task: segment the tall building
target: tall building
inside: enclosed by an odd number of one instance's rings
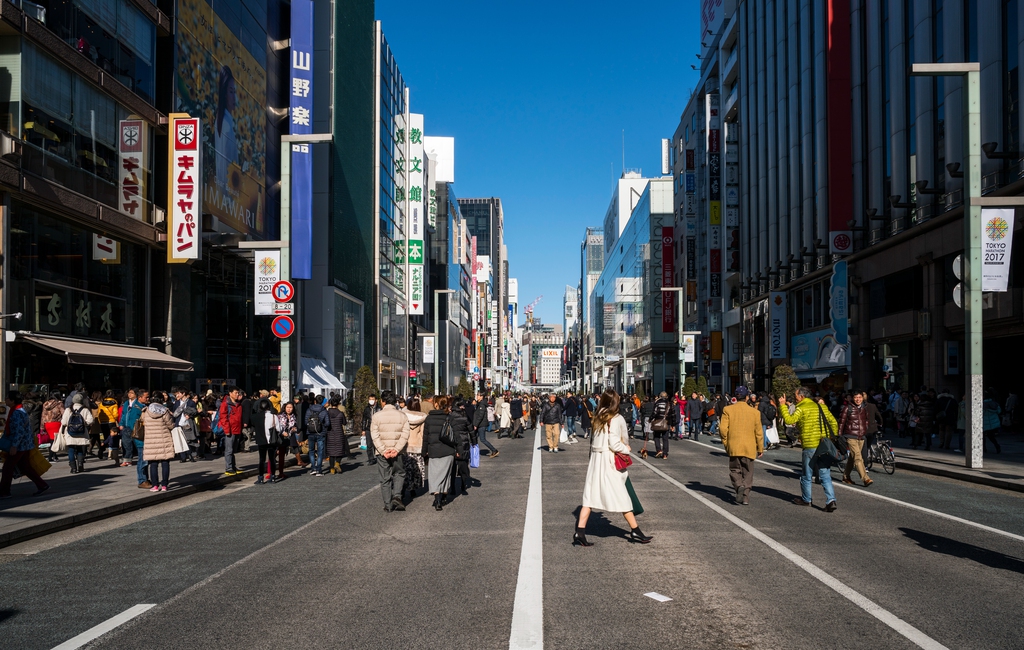
[[[504,243],[504,217],[500,198],[481,198],[459,199],[459,207],[471,234],[476,237],[477,255],[481,258],[487,258],[491,269],[489,273],[491,292],[487,330],[487,344],[490,349],[488,363],[484,368],[494,387],[506,386],[510,376],[508,372],[508,343],[511,338],[511,332],[507,324],[506,314],[508,306],[508,270],[507,253]]]
[[[678,373],[677,326],[673,294],[660,291],[672,276],[673,178],[666,177],[648,180],[627,222],[604,261],[604,268],[591,295],[593,313],[600,314],[600,322],[595,322],[595,345],[604,351],[603,364],[599,361],[602,385],[629,392],[641,384],[647,394],[665,391],[673,392],[680,386]]]
[[[589,392],[598,383],[597,363],[595,345],[595,325],[597,318],[592,309],[591,295],[604,267],[604,239],[603,228],[587,228],[581,247],[580,298],[579,320],[580,329],[580,360],[582,383],[580,388]]]
[[[214,6],[197,0],[183,0],[176,5],[118,0],[106,3],[82,1],[8,6],[0,47],[7,80],[0,91],[4,119],[0,124],[3,248],[7,263],[1,310],[25,314],[9,328],[18,332],[15,342],[4,342],[0,381],[7,385],[61,388],[83,380],[90,389],[181,383],[202,389],[236,383],[248,389],[275,384],[279,352],[267,319],[251,313],[255,282],[253,254],[238,251],[238,242],[279,238],[280,137],[288,125],[266,109],[288,105],[287,80],[290,51],[273,46],[290,38],[277,17],[287,10],[285,3],[227,0]],[[180,140],[199,154],[200,168],[192,158],[178,188],[192,195],[181,208],[168,197],[167,115],[185,111],[201,122],[184,125]],[[182,226],[169,234],[168,220]]]
[[[723,153],[737,152],[736,178],[725,168],[726,209],[731,198],[738,209],[722,225],[739,233],[738,269],[722,269],[723,318],[716,320],[712,309],[705,323],[686,311],[708,338],[717,330],[735,345],[725,345],[723,361],[736,363],[722,376],[762,389],[776,364],[790,363],[804,381],[825,389],[887,385],[916,390],[922,385],[963,390],[964,313],[954,302],[954,260],[963,251],[964,139],[961,78],[910,77],[912,63],[979,61],[981,86],[982,192],[990,198],[1022,193],[1019,48],[1022,40],[1018,2],[853,3],[833,0],[795,12],[787,5],[739,1],[723,5],[707,27],[708,51],[702,59],[702,77],[675,136],[673,151],[684,159],[691,148],[696,156],[696,220],[711,223],[711,186],[700,179],[711,172],[711,148],[715,137],[724,142]],[[1022,381],[999,356],[1023,342],[1021,253],[1012,251],[1007,291],[990,293],[984,311],[986,384],[1019,391]],[[696,255],[698,294],[711,272],[703,268],[699,227]],[[722,126],[718,136],[711,134],[716,101]],[[725,249],[733,235],[724,231]]]

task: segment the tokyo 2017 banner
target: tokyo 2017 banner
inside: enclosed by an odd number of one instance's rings
[[[178,0],[177,67],[175,109],[201,119],[203,128],[201,142],[204,171],[202,181],[203,210],[240,233],[269,234],[265,221],[266,121],[266,72],[205,0]]]

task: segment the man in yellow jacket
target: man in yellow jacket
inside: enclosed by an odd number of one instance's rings
[[[755,458],[763,456],[764,440],[760,412],[747,404],[748,389],[744,386],[740,386],[735,390],[736,403],[724,408],[721,415],[719,429],[722,443],[729,457],[730,478],[736,494],[736,504],[749,505],[748,497],[753,485],[753,469]]]
[[[779,397],[780,410],[786,425],[798,425],[802,450],[801,496],[792,500],[796,505],[807,506],[812,505],[812,459],[821,439],[831,433],[835,434],[838,429],[836,421],[828,409],[823,406],[824,401],[820,399],[816,402],[810,398],[811,391],[803,386],[795,390],[798,401],[794,414],[790,414],[784,396]],[[826,497],[825,512],[834,512],[837,508],[836,500],[829,467],[815,467]]]

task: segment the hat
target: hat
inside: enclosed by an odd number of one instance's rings
[[[741,385],[735,389],[735,395],[737,399],[743,399],[747,397],[749,393],[748,389],[744,386]]]
[[[83,402],[83,396],[81,393],[77,393],[73,395],[72,399],[72,403],[81,405]]]

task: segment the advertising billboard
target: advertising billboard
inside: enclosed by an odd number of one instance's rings
[[[202,127],[201,142],[204,171],[201,181],[203,211],[241,233],[266,233],[265,212],[266,136],[266,72],[205,0],[180,0],[178,4],[177,59],[175,109],[201,119]]]

